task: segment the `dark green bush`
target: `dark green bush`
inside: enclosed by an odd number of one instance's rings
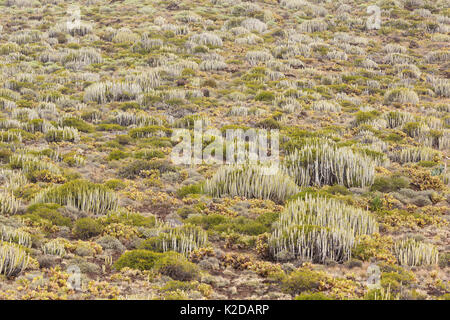
[[[82,132],[90,133],[94,131],[94,127],[90,124],[81,119],[70,117],[69,118],[65,118],[62,123],[63,126],[67,126],[76,128],[77,129]]]
[[[401,177],[395,177],[377,176],[379,177],[375,177],[374,182],[371,188],[372,191],[378,191],[386,193],[391,192],[397,191],[403,188],[407,188],[409,185],[409,183],[405,178]]]
[[[308,292],[304,292],[299,295],[295,297],[295,300],[334,300],[334,299],[328,296],[323,293],[319,292],[314,293]]]
[[[119,259],[115,262],[114,267],[115,269],[120,270],[126,267],[143,271],[152,269],[155,265],[155,262],[162,257],[163,254],[146,250],[131,250],[133,251],[128,251],[122,254]]]
[[[128,251],[121,255],[114,265],[115,269],[120,270],[125,267],[127,267],[144,271],[153,269],[162,274],[170,277],[175,280],[184,281],[190,281],[198,278],[200,270],[198,266],[188,261],[183,255],[171,251],[163,253],[154,252],[147,250],[140,249],[136,250]]]
[[[119,131],[124,130],[124,127],[118,124],[101,123],[103,124],[98,124],[96,128],[99,131]]]
[[[194,216],[187,219],[185,222],[200,226],[206,230],[212,230],[218,232],[235,232],[247,235],[258,235],[266,232],[270,232],[272,223],[278,218],[278,213],[269,212],[261,215],[255,219],[252,219],[244,217],[230,218],[217,214]]]
[[[177,171],[175,167],[167,161],[163,160],[154,160],[150,161],[144,160],[136,160],[123,167],[119,171],[119,176],[125,178],[132,179],[140,174],[144,170],[152,170],[156,169],[163,173],[173,171],[171,172]]]
[[[138,213],[125,211],[119,212],[114,213],[114,212],[110,214],[102,220],[104,224],[119,223],[132,226],[139,227],[154,227],[156,223],[156,219],[155,216],[144,216]]]
[[[150,160],[156,158],[164,158],[165,156],[163,152],[159,150],[152,150],[146,149],[148,150],[141,150],[134,153],[133,156],[138,159]]]
[[[294,295],[299,294],[304,291],[318,290],[320,283],[322,279],[321,274],[312,270],[304,269],[299,269],[294,271],[282,281],[282,287],[285,292]]]
[[[45,203],[41,204],[36,204],[30,205],[27,209],[25,215],[22,217],[29,219],[34,222],[39,222],[43,220],[50,221],[52,225],[60,226],[64,226],[71,227],[72,223],[71,219],[62,215],[57,209],[61,207],[60,205],[51,203]]]
[[[126,158],[130,155],[129,154],[123,151],[119,150],[114,150],[110,152],[107,158],[107,160],[118,160]]]
[[[262,101],[269,102],[275,99],[275,94],[269,91],[261,91],[256,95],[254,99],[257,101]]]
[[[445,269],[443,268],[450,267],[450,253],[448,252],[442,252],[439,257],[439,261],[438,263],[440,268]]]
[[[188,261],[184,256],[178,253],[170,251],[162,254],[161,258],[156,261],[155,265],[155,269],[159,272],[176,280],[185,281],[189,281],[197,279],[199,276],[200,269],[197,265],[193,263]]]
[[[272,118],[268,118],[257,123],[256,125],[258,128],[271,129],[280,129],[281,127],[281,126],[276,120]]]
[[[104,183],[105,186],[113,190],[117,191],[122,189],[125,188],[126,185],[122,180],[118,179],[110,179]]]
[[[81,218],[76,221],[73,230],[73,234],[78,238],[82,239],[86,239],[99,235],[102,231],[103,228],[101,224],[92,218],[87,217],[85,218]]]
[[[202,185],[200,184],[191,184],[193,185],[188,185],[184,186],[177,190],[177,193],[176,193],[179,198],[183,198],[188,195],[191,194],[198,194],[202,193]]]

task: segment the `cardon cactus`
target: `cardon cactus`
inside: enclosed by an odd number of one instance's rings
[[[26,268],[28,264],[29,260],[29,255],[19,246],[11,243],[1,242],[0,245],[0,274],[3,274],[9,277],[16,276]]]
[[[356,243],[355,237],[359,235],[370,234],[378,231],[378,226],[374,217],[367,211],[347,205],[338,200],[311,196],[307,195],[304,200],[298,199],[288,203],[285,209],[281,214],[278,221],[274,224],[274,228],[269,241],[270,250],[275,257],[282,252],[287,252],[294,256],[320,263],[330,260],[339,261],[349,260],[351,254],[351,250]]]
[[[249,198],[270,199],[276,202],[284,202],[286,198],[295,194],[299,191],[298,187],[290,177],[280,171],[276,174],[267,174],[267,169],[261,166],[251,165],[222,166],[211,179],[207,180],[204,187],[204,191],[215,197],[228,196],[232,197],[237,196],[241,196]]]
[[[287,155],[284,162],[284,170],[295,179],[296,183],[301,186],[317,186],[339,184],[348,187],[364,187],[369,186],[373,183],[374,175],[375,165],[371,158],[366,155],[357,153],[347,147],[338,147],[333,141],[322,139],[306,139],[302,147]]]

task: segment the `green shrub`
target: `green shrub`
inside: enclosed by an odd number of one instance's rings
[[[117,135],[115,139],[115,141],[121,145],[126,145],[130,143],[132,139],[131,138],[130,136],[126,135]]]
[[[438,263],[439,267],[443,269],[447,267],[450,267],[450,253],[448,252],[440,254],[439,258],[439,262]]]
[[[87,217],[85,218],[81,218],[76,221],[73,230],[73,234],[78,238],[82,239],[86,239],[99,235],[102,231],[103,228],[101,224],[92,218]]]
[[[132,155],[136,158],[139,159],[150,160],[156,158],[164,158],[165,156],[163,152],[159,150],[144,149],[142,150],[137,151]]]
[[[78,208],[79,210],[95,214],[104,214],[108,211],[116,208],[118,204],[118,199],[114,192],[102,185],[93,183],[85,180],[74,180],[58,186],[51,187],[40,192],[34,197],[33,203],[56,203],[62,205],[69,205]]]
[[[107,158],[107,160],[118,160],[126,158],[130,155],[129,154],[123,151],[119,150],[114,150],[110,152]]]
[[[253,220],[245,217],[230,218],[219,214],[215,214],[194,216],[187,219],[185,223],[189,223],[200,226],[206,230],[211,230],[219,232],[227,232],[231,231],[247,235],[258,235],[270,231],[272,225],[278,218],[278,213],[271,212],[267,212]]]
[[[276,120],[272,118],[268,118],[257,123],[256,126],[257,127],[267,129],[280,129],[281,127],[281,126]]]
[[[168,162],[164,160],[155,160],[151,161],[143,160],[136,160],[123,167],[119,171],[119,176],[125,178],[132,179],[139,175],[143,170],[148,170],[148,171],[156,169],[160,171],[160,173],[171,172],[176,171],[175,167]]]
[[[193,263],[188,261],[184,256],[178,253],[169,251],[163,254],[161,258],[156,261],[155,265],[155,269],[159,272],[176,280],[185,281],[189,281],[197,279],[199,275],[200,269],[198,266]]]
[[[89,133],[90,133],[94,131],[94,127],[90,124],[80,119],[69,117],[70,118],[65,118],[62,123],[62,124],[65,128],[66,126],[75,128],[82,132]]]
[[[126,185],[122,180],[118,179],[110,179],[104,183],[106,187],[107,187],[115,191],[121,190],[125,188],[126,186]]]
[[[163,136],[167,135],[171,133],[171,129],[156,125],[142,127],[131,129],[129,132],[130,137],[135,138],[144,138],[156,136]]]
[[[124,130],[124,127],[118,124],[101,123],[103,124],[98,124],[96,128],[99,131],[119,131]]]
[[[128,251],[122,254],[119,259],[115,262],[114,267],[115,269],[120,270],[126,267],[143,271],[146,270],[151,270],[155,266],[155,262],[162,257],[162,253],[153,252],[148,250],[131,250],[133,251]]]
[[[390,272],[383,272],[381,275],[381,286],[386,289],[390,288],[389,289],[391,292],[396,293],[400,292],[403,288],[408,287],[414,280],[414,278],[410,275],[406,273]]]
[[[308,292],[304,292],[299,295],[295,297],[295,300],[334,300],[334,299],[328,296],[323,293],[319,292],[314,293]]]
[[[356,113],[355,123],[358,127],[358,125],[367,123],[376,119],[380,114],[380,112],[376,110],[372,110],[374,111],[370,111],[366,112],[360,111]]]
[[[285,292],[294,295],[300,294],[304,291],[318,290],[320,283],[322,279],[322,275],[319,273],[311,270],[305,269],[299,269],[294,271],[282,281],[282,287]]]
[[[391,192],[397,191],[403,188],[407,188],[409,185],[409,183],[407,179],[403,177],[395,177],[377,176],[374,180],[372,187],[371,185],[371,190],[374,191],[378,191],[386,193]]]
[[[269,102],[274,100],[275,98],[275,94],[269,91],[261,91],[255,96],[255,100],[258,101],[262,101]]]
[[[345,187],[341,185],[334,185],[324,190],[324,191],[333,195],[341,194],[342,195],[351,195],[352,193]]]
[[[42,204],[35,204],[31,205],[27,208],[26,213],[22,218],[27,218],[34,222],[38,222],[43,220],[47,220],[51,222],[51,224],[58,226],[63,226],[72,227],[72,220],[68,217],[63,216],[57,209],[61,207],[60,205],[51,203],[44,203]]]
[[[190,194],[198,194],[202,193],[202,185],[200,184],[193,184],[191,185],[187,185],[180,188],[176,193],[179,198],[183,198]]]
[[[157,222],[155,216],[152,215],[148,216],[144,216],[138,213],[128,211],[123,209],[120,209],[116,211],[111,211],[108,215],[101,218],[103,224],[119,223],[132,226],[139,227],[154,227]]]

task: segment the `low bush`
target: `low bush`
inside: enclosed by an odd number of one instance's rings
[[[309,291],[316,290],[320,287],[320,283],[323,279],[323,276],[318,272],[306,269],[299,269],[294,271],[282,281],[282,287],[285,292],[294,295],[300,294],[304,291]]]
[[[102,232],[103,228],[101,224],[92,218],[87,217],[85,218],[81,218],[76,221],[73,230],[73,234],[78,238],[83,239],[87,239],[98,235]]]

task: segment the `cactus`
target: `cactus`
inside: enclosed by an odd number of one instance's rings
[[[26,173],[32,172],[36,170],[47,170],[55,174],[60,174],[60,168],[43,157],[40,157],[24,153],[14,153],[10,158],[9,164],[12,169],[21,169],[23,173],[28,174]]]
[[[58,142],[63,141],[78,142],[80,139],[80,135],[77,129],[72,127],[64,127],[62,128],[53,128],[49,129],[45,135],[45,139],[49,142]]]
[[[48,243],[43,244],[41,248],[44,254],[54,255],[62,257],[64,257],[66,253],[64,243],[58,239],[54,239],[47,242]]]
[[[205,246],[207,242],[207,233],[200,227],[189,224],[187,224],[180,227],[172,228],[166,226],[168,225],[163,225],[159,228],[157,240],[152,242],[151,246],[153,250],[164,252],[169,251],[175,251],[183,254],[187,256],[194,250]]]
[[[2,183],[4,191],[11,191],[23,186],[27,184],[28,180],[22,171],[13,170],[5,169],[1,169],[0,172],[0,182]]]
[[[278,221],[274,225],[273,231],[269,240],[269,244],[272,255],[276,257],[279,253],[287,251],[295,256],[321,263],[329,259],[336,261],[348,260],[351,255],[351,250],[356,243],[355,237],[364,234],[371,234],[378,231],[378,226],[375,219],[367,211],[349,206],[337,200],[317,197],[312,197],[307,194],[304,200],[298,199],[288,203],[285,209],[281,214]]]
[[[16,229],[15,228],[4,225],[0,227],[0,241],[15,243],[22,246],[27,247],[31,247],[32,241],[31,242],[31,237],[29,233]]]
[[[311,33],[324,31],[328,29],[328,26],[326,22],[322,20],[318,19],[313,19],[315,20],[307,20],[301,23],[299,29],[300,32]]]
[[[109,82],[94,83],[85,90],[84,97],[85,102],[93,101],[99,103],[104,103],[112,101],[122,101],[131,100],[137,98],[142,92],[141,86],[135,83],[131,82]]]
[[[249,198],[270,199],[276,202],[283,202],[288,197],[298,193],[299,189],[291,178],[280,171],[274,175],[268,174],[265,167],[253,165],[234,165],[221,167],[211,179],[207,180],[204,187],[204,191],[215,197],[230,196],[241,196]]]
[[[22,142],[22,136],[20,132],[13,131],[9,130],[5,131],[1,130],[0,133],[0,142],[14,142],[18,143]]]
[[[349,187],[364,187],[369,186],[373,183],[375,166],[374,162],[366,155],[355,153],[348,147],[339,148],[332,141],[323,139],[305,139],[301,149],[296,149],[291,153],[286,156],[283,166],[285,171],[295,179],[296,183],[300,186],[306,186],[315,185],[317,186],[339,184]]]
[[[223,70],[227,68],[227,64],[225,62],[217,60],[205,60],[200,63],[200,70],[205,71],[218,71]]]
[[[16,199],[12,193],[8,193],[2,192],[4,193],[0,193],[0,215],[11,215],[15,214],[18,210],[20,204],[19,200]]]
[[[312,109],[316,111],[336,112],[340,112],[341,110],[341,106],[335,102],[331,101],[321,100],[319,101],[315,101],[312,105]]]
[[[419,98],[416,92],[406,88],[397,88],[387,91],[384,97],[384,103],[386,104],[397,103],[406,104],[408,103],[413,105],[417,105],[419,102]]]
[[[241,22],[241,26],[250,31],[255,31],[261,33],[267,30],[267,25],[263,22],[257,19],[253,18],[247,18]]]
[[[0,242],[0,274],[3,274],[9,277],[16,276],[21,272],[26,269],[29,261],[29,256],[24,249],[17,245],[4,242]]]
[[[414,120],[413,116],[409,113],[404,112],[392,111],[390,112],[385,114],[384,117],[387,122],[389,128],[396,128],[401,127],[405,124]]]
[[[83,180],[75,180],[59,186],[56,186],[45,189],[37,194],[33,199],[33,203],[54,203],[71,206],[77,208],[82,211],[97,215],[106,214],[109,210],[113,210],[117,208],[118,202],[117,196],[110,190],[102,185],[96,184]]]
[[[401,163],[415,162],[426,161],[432,161],[441,157],[439,152],[427,147],[411,147],[409,148],[403,148],[400,150],[390,154],[390,159],[392,160]]]
[[[416,266],[437,264],[438,262],[439,254],[436,246],[426,243],[412,239],[407,239],[396,242],[394,246],[394,253],[398,260],[401,265]]]
[[[259,63],[257,62],[265,62],[270,61],[273,57],[271,53],[270,55],[270,52],[262,50],[257,50],[259,51],[248,51],[246,54],[245,58],[249,63],[251,65],[255,65]]]
[[[213,33],[209,32],[203,32],[205,33],[197,34],[193,35],[190,39],[191,41],[196,43],[200,45],[209,45],[221,47],[222,45],[222,39],[217,35]]]

